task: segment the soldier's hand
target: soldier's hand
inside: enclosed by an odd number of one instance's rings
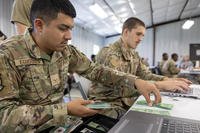
[[[93,101],[89,100],[77,99],[79,100],[74,100],[69,102],[68,104],[67,102],[67,106],[68,114],[71,115],[82,117],[91,116],[99,112],[99,110],[94,110],[86,107],[85,105],[93,103]]]
[[[154,103],[156,104],[161,102],[161,96],[159,91],[153,83],[150,83],[146,81],[140,79],[136,79],[135,84],[136,87],[139,93],[144,96],[149,106],[153,106],[151,105],[153,104],[150,98],[150,94],[152,93],[155,97],[155,99]]]
[[[189,80],[184,78],[164,78],[164,81],[168,81],[168,80],[172,81],[176,80],[177,81],[182,81],[189,85],[193,83]]]
[[[167,80],[163,81],[159,81],[155,82],[156,87],[161,91],[169,91],[173,92],[177,91],[182,92],[187,92],[190,88],[189,89],[189,84],[188,84],[185,82],[181,80],[180,81],[176,80]]]

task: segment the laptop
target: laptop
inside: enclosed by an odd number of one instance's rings
[[[154,114],[147,113],[134,111],[128,111],[113,128],[110,129],[108,133],[200,133],[200,121],[193,120],[181,118],[167,116],[163,116]]]
[[[161,92],[162,95],[170,96],[177,97],[186,97],[191,98],[200,99],[200,85],[196,84],[191,84],[193,85],[190,85],[191,90],[186,93],[176,92]]]
[[[84,100],[88,100],[88,99],[87,95],[80,82],[77,82],[73,84],[74,89],[75,88],[78,88],[79,92],[80,90],[81,95]]]

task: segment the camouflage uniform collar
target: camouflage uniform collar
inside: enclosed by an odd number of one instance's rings
[[[30,28],[28,29],[27,29],[24,35],[24,38],[26,45],[27,48],[31,57],[39,59],[44,59],[46,60],[55,62],[57,60],[62,56],[61,52],[56,52],[56,51],[51,55],[53,56],[51,56],[40,50],[40,48],[36,44],[33,39],[31,35],[31,33],[32,29]]]
[[[121,37],[117,42],[121,50],[122,54],[124,58],[124,59],[129,61],[133,59],[131,58],[133,58],[135,54],[135,50],[133,49],[128,49],[124,47],[124,43]]]

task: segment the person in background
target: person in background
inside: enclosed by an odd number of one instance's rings
[[[31,5],[33,0],[14,0],[11,16],[11,21],[15,26],[15,28],[17,32],[17,34],[22,35],[20,34],[24,34],[26,28],[31,27],[30,16],[30,11]]]
[[[188,70],[192,70],[194,66],[195,65],[191,62],[193,61],[190,61],[189,55],[184,55],[186,56],[183,56],[182,62],[181,60],[179,67],[181,68],[179,69]]]
[[[95,64],[96,61],[95,60],[96,55],[92,54],[91,57],[91,62],[92,60]]]
[[[142,56],[141,60],[144,65],[146,65],[146,67],[149,67],[148,58],[143,58]]]
[[[159,62],[158,66],[160,69],[161,71],[163,67],[163,66],[167,64],[168,58],[168,54],[167,53],[163,53],[162,56],[162,61]]]
[[[3,40],[7,39],[7,37],[0,29],[0,44]]]
[[[157,75],[151,73],[147,67],[143,64],[141,59],[139,55],[135,50],[144,36],[145,32],[145,25],[142,21],[135,17],[131,17],[126,20],[123,25],[122,32],[120,39],[115,42],[107,47],[100,50],[96,57],[96,62],[110,68],[130,74],[134,75],[141,79],[146,80],[152,80],[155,85],[159,90],[172,91],[178,90],[183,91],[188,89],[188,86],[191,82],[185,79],[173,79],[174,81],[166,77]],[[136,92],[128,90],[123,86],[116,86],[113,88],[100,84],[94,81],[90,90],[89,91],[89,98],[95,100],[100,100],[111,103],[115,108],[108,110],[106,110],[102,113],[108,116],[115,118],[120,118],[129,108],[134,102],[138,98],[139,94]]]
[[[63,93],[67,79],[67,72],[75,72],[93,81],[101,83],[112,88],[113,86],[123,87],[125,90],[143,95],[150,106],[154,103],[150,98],[150,94],[155,95],[155,104],[161,102],[161,97],[157,88],[153,83],[150,83],[138,78],[137,76],[132,75],[118,71],[93,63],[82,53],[73,46],[71,45],[67,45],[69,39],[71,41],[71,31],[74,26],[74,19],[76,16],[76,12],[73,6],[69,0],[34,0],[30,12],[31,27],[25,31],[24,35],[20,35],[14,36],[1,44],[0,53],[0,132],[39,132],[52,126],[62,125],[69,128],[74,123],[72,116],[84,117],[93,115],[99,112],[98,110],[93,110],[86,107],[85,105],[92,103],[92,101],[84,100],[76,100],[65,103],[61,102],[63,97]]]
[[[174,52],[171,56],[171,59],[167,61],[162,65],[164,66],[161,66],[161,71],[164,76],[171,77],[177,77],[177,75],[180,71],[181,70],[177,67],[176,63],[178,60],[178,55],[175,53]]]

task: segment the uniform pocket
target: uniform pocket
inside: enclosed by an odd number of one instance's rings
[[[26,73],[24,73],[21,86],[20,89],[20,95],[23,99],[23,100],[27,101],[32,102],[44,99],[48,96],[50,92],[48,91],[51,89],[51,85],[48,78],[49,78],[47,74],[45,74],[44,70],[40,66],[34,67],[33,66],[27,70]]]

